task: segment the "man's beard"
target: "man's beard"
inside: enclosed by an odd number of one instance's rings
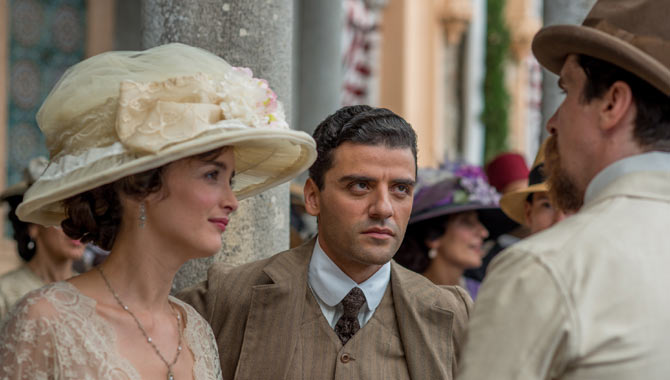
[[[552,134],[547,141],[545,149],[544,168],[549,188],[549,195],[552,202],[560,209],[564,212],[577,212],[583,204],[584,200],[584,195],[562,166],[560,160],[560,155],[558,149],[558,145],[556,136]]]

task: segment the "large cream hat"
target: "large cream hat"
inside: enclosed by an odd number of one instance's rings
[[[581,25],[556,25],[545,27],[535,35],[532,45],[533,53],[541,64],[554,73],[559,74],[567,55],[572,54],[583,54],[609,62],[631,72],[655,87],[663,93],[670,96],[670,29],[668,25],[670,18],[670,2],[666,0],[598,0]]]
[[[50,163],[44,172],[25,194],[24,201],[17,209],[17,215],[24,221],[48,225],[59,224],[65,217],[61,202],[69,197],[131,175],[162,166],[170,162],[225,146],[233,146],[236,160],[235,193],[239,199],[251,196],[292,178],[309,167],[316,157],[314,140],[304,132],[293,131],[288,128],[282,107],[265,81],[253,78],[249,69],[234,68],[217,56],[204,50],[181,44],[169,44],[138,52],[111,52],[92,57],[75,65],[67,71],[49,94],[37,115],[38,124],[45,136],[50,155]]]

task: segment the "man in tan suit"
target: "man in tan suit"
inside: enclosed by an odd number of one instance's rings
[[[438,287],[423,277],[399,266],[391,260],[403,239],[412,206],[412,193],[416,178],[416,136],[410,125],[392,111],[366,106],[343,107],[322,122],[314,133],[318,154],[304,189],[306,210],[318,219],[318,237],[297,248],[277,254],[267,259],[234,268],[216,264],[209,270],[207,281],[181,294],[182,298],[194,306],[211,324],[218,341],[224,379],[252,380],[265,379],[418,379],[453,379],[471,301],[463,289],[455,287]]]
[[[551,190],[562,209],[582,208],[578,213],[504,251],[492,264],[477,298],[463,355],[459,380],[508,379],[600,379],[615,380],[634,379],[661,380],[670,377],[670,276],[666,273],[670,267],[670,152],[670,2],[655,0],[598,0],[581,26],[558,25],[545,28],[534,37],[533,50],[540,63],[560,76],[559,85],[566,93],[564,101],[548,123],[547,128],[552,135],[547,147],[545,160]]]

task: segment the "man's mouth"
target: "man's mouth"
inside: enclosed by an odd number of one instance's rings
[[[395,234],[391,229],[387,228],[378,227],[375,227],[364,230],[362,233],[367,236],[372,238],[379,239],[388,239],[392,238],[396,235]]]

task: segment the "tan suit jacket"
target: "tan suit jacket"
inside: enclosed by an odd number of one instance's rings
[[[277,254],[267,259],[233,268],[222,264],[213,264],[208,273],[208,280],[181,293],[179,297],[192,305],[211,325],[218,342],[223,378],[240,380],[285,379],[297,342],[297,331],[302,317],[307,287],[307,273],[315,239],[299,247]],[[456,287],[437,287],[422,276],[407,270],[392,261],[391,268],[391,286],[399,330],[410,375],[414,379],[454,379],[457,361],[472,301],[463,289]]]
[[[670,378],[670,277],[667,272],[670,267],[670,172],[653,171],[649,170],[622,175],[588,199],[579,213],[544,231],[514,245],[494,259],[477,297],[461,365],[459,380],[513,379],[518,380],[554,379],[569,380],[626,380],[630,379],[663,380]]]

